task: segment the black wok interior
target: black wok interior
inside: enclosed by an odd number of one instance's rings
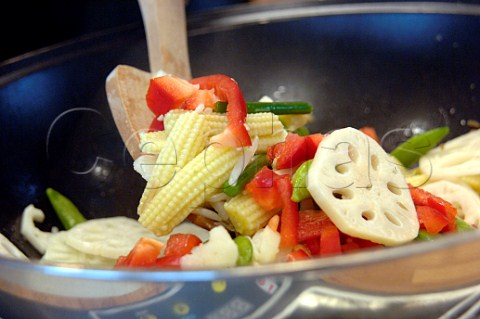
[[[206,16],[196,18],[189,40],[192,71],[194,76],[218,73],[228,74],[238,81],[247,100],[256,100],[265,94],[283,100],[304,100],[314,104],[316,122],[310,126],[312,131],[324,132],[346,126],[374,126],[382,137],[394,129],[428,129],[444,125],[451,127],[450,137],[468,131],[467,120],[480,120],[480,44],[478,37],[480,17],[471,15],[423,14],[391,14],[386,13],[324,16],[251,25],[214,31],[195,29]],[[126,64],[147,70],[148,64],[143,25],[133,25],[99,34],[40,52],[0,67],[0,138],[2,147],[0,183],[0,230],[31,257],[37,255],[19,234],[19,218],[24,208],[31,203],[44,210],[47,216],[42,228],[47,230],[60,225],[46,199],[45,188],[53,187],[71,198],[88,218],[124,215],[135,218],[137,204],[145,183],[132,167],[132,160],[125,151],[109,110],[104,87],[106,76],[117,64]],[[384,146],[389,150],[406,137],[402,135],[388,135]]]

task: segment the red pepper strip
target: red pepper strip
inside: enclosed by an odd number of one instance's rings
[[[165,114],[172,109],[179,108],[182,103],[195,92],[199,89],[187,81],[174,76],[162,76],[150,80],[150,84],[146,96],[146,101],[149,108],[157,117]]]
[[[190,83],[199,85],[201,89],[214,89],[216,96],[222,101],[227,101],[227,117],[229,122],[225,130],[221,133],[212,137],[211,140],[214,143],[220,143],[221,145],[233,147],[243,147],[252,145],[250,137],[245,126],[245,122],[247,114],[247,107],[242,93],[236,81],[226,75],[220,74],[198,77],[189,81]]]
[[[295,261],[309,259],[311,258],[311,256],[307,250],[308,250],[308,248],[300,247],[294,247],[287,255],[287,261]]]
[[[299,212],[298,240],[301,242],[320,237],[321,233],[321,229],[324,227],[329,220],[328,216],[322,211],[318,210],[304,210]]]
[[[165,249],[164,256],[183,256],[190,253],[193,248],[201,244],[202,242],[196,235],[192,234],[184,234],[179,233],[175,234],[172,234],[167,241],[167,245]]]
[[[320,256],[334,255],[342,253],[340,242],[340,233],[336,226],[329,219],[321,229],[320,242]]]
[[[161,268],[172,268],[176,269],[181,268],[181,260],[182,256],[170,255],[172,256],[164,256],[156,259],[154,266]]]
[[[280,176],[265,166],[258,172],[255,176],[245,187],[252,195],[256,202],[263,208],[268,211],[279,210],[282,208],[282,200],[281,195],[278,190],[275,186],[275,180],[281,177]]]
[[[121,267],[125,266],[132,267],[147,267],[155,265],[156,260],[160,253],[163,248],[164,244],[160,242],[150,238],[140,238],[139,240],[129,253],[127,256],[120,256],[117,260],[115,267]]]
[[[163,119],[161,122],[156,116],[152,121],[149,128],[149,132],[162,131],[164,130],[164,123]]]
[[[298,242],[298,230],[299,216],[297,203],[296,203],[291,200],[292,190],[292,185],[288,175],[282,175],[283,178],[278,179],[275,183],[281,196],[283,207],[282,212],[280,218],[280,232],[281,238],[280,247],[291,247],[295,246]]]
[[[313,158],[319,145],[323,138],[323,135],[319,133],[305,136],[301,136],[297,134],[289,132],[285,140],[285,142],[270,146],[267,150],[267,156],[273,161],[275,160],[274,164],[276,169],[282,169],[293,168],[308,160]]]
[[[441,198],[422,189],[414,187],[409,185],[412,198],[414,203],[417,208],[420,206],[425,206],[430,207],[436,210],[446,218],[447,223],[443,230],[448,230],[453,231],[457,229],[455,221],[457,213],[457,209],[450,203]],[[421,212],[425,214],[425,211]],[[417,211],[418,214],[418,208]]]
[[[440,232],[449,224],[449,220],[446,216],[436,209],[428,206],[416,206],[416,209],[420,225],[429,233],[436,234]]]

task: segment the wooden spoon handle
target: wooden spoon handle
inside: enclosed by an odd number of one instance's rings
[[[191,75],[188,50],[188,41],[186,29],[186,23],[185,4],[184,0],[138,0],[141,11],[147,42],[150,67],[150,71],[153,75],[160,70],[162,70],[169,74],[175,75],[185,79],[190,79]]]

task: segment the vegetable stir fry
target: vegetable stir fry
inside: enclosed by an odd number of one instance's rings
[[[46,191],[57,213],[68,211],[74,215],[60,217],[66,230],[54,234],[40,231],[32,222],[41,221],[43,213],[30,205],[25,211],[22,232],[44,256],[44,262],[70,262],[113,267],[144,267],[189,269],[243,266],[330,256],[361,250],[400,245],[419,240],[431,240],[443,234],[476,229],[480,223],[480,129],[441,144],[450,131],[447,127],[440,127],[412,137],[388,154],[381,146],[381,141],[373,127],[352,128],[348,127],[328,132],[310,134],[306,126],[313,118],[313,107],[305,102],[275,102],[266,98],[258,102],[246,102],[236,81],[222,74],[201,77],[188,81],[169,75],[152,78],[145,100],[155,117],[148,131],[140,133],[141,156],[135,160],[134,168],[147,182],[138,206],[138,221],[121,217],[86,221],[67,199],[55,205],[62,195],[51,189]]]

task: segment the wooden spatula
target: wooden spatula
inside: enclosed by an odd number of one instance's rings
[[[188,49],[186,26],[185,4],[183,0],[138,0],[141,9],[147,41],[150,69],[150,73],[127,65],[119,65],[110,73],[106,80],[106,90],[108,102],[116,125],[130,155],[135,159],[141,154],[139,147],[139,132],[147,131],[155,115],[149,111],[145,99],[150,79],[160,70],[185,79],[191,78]]]

